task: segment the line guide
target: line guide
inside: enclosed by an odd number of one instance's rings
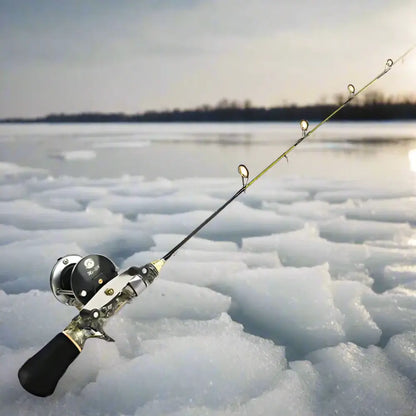
[[[307,120],[301,120],[300,125],[302,133],[302,137],[298,139],[295,143],[274,160],[252,179],[248,182],[249,174],[248,168],[244,165],[239,165],[238,171],[242,179],[243,185],[235,194],[198,226],[180,242],[165,255],[162,260],[166,261],[191,238],[205,226],[222,211],[234,200],[242,193],[246,191],[251,186],[282,159],[287,157],[287,155],[301,143],[319,129],[323,125],[330,120],[342,109],[386,74],[397,62],[402,61],[410,52],[416,48],[415,44],[395,60],[389,59],[387,60],[383,71],[377,75],[370,81],[357,91],[353,84],[348,84],[347,88],[349,93],[349,97],[329,115],[310,130],[308,132],[309,124]]]

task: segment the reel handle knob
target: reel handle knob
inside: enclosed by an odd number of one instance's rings
[[[69,366],[77,357],[80,353],[80,349],[62,332],[57,335],[46,345],[42,349],[29,359],[23,365],[19,370],[18,375],[19,380],[23,388],[32,394],[41,397],[45,397],[51,395],[54,391],[58,382]]]

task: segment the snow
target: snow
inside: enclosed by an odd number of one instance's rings
[[[16,374],[21,365],[67,325],[77,311],[56,301],[49,289],[49,274],[57,258],[67,254],[101,253],[113,259],[121,269],[150,262],[163,256],[239,188],[238,179],[205,177],[148,179],[132,173],[99,179],[61,175],[9,162],[0,162],[0,408],[2,414],[37,415],[54,414],[77,415],[277,415],[416,415],[416,269],[415,206],[416,194],[409,187],[379,187],[334,179],[293,176],[259,181],[170,259],[155,282],[138,299],[123,308],[105,327],[116,343],[89,339],[82,353],[63,376],[53,396],[44,400],[30,395],[20,387]],[[125,134],[118,142],[110,133],[100,146],[100,136],[93,126],[79,127],[98,150],[115,147],[133,149],[134,132],[124,126]],[[160,140],[161,131],[149,125],[148,135],[140,136],[138,148]],[[174,128],[171,139],[187,141],[188,137]],[[53,127],[65,136],[64,127]],[[71,159],[56,161],[66,165]]]

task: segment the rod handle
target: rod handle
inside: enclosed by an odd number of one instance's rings
[[[57,335],[37,353],[25,362],[18,372],[18,377],[22,387],[30,393],[37,396],[44,397],[51,395],[54,391],[58,382],[70,365],[80,353],[80,348],[67,336],[62,332]]]

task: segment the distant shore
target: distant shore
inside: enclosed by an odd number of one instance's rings
[[[321,104],[305,106],[294,105],[268,108],[264,107],[241,106],[230,103],[226,105],[216,107],[204,106],[193,109],[177,109],[157,111],[148,111],[136,114],[89,112],[70,114],[62,113],[33,118],[11,118],[1,119],[0,123],[104,123],[109,122],[113,123],[168,122],[263,122],[296,121],[303,119],[314,121],[319,121],[325,118],[337,108],[337,104]],[[416,120],[416,102],[386,103],[375,103],[347,106],[335,116],[332,120],[345,121],[369,121]]]

